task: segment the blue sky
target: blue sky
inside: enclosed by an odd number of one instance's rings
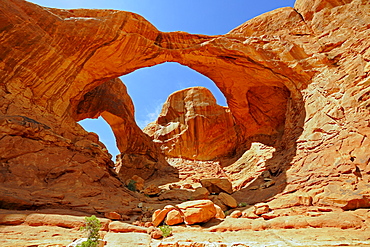
[[[282,7],[293,6],[296,0],[261,0],[255,1],[249,0],[170,0],[59,0],[31,0],[29,1],[47,7],[64,8],[114,9],[134,12],[140,14],[154,25],[161,31],[183,31],[196,34],[217,35],[226,33],[248,20],[263,13]],[[135,114],[138,125],[143,128],[148,123],[156,119],[164,102],[170,94],[176,91],[193,86],[204,86],[211,90],[215,96],[219,104],[226,105],[224,97],[212,81],[190,68],[174,63],[167,63],[148,68],[144,68],[127,75],[120,77],[126,85],[135,105]],[[87,130],[97,133],[114,158],[119,152],[116,146],[114,137],[110,128],[102,118],[95,120],[84,120],[79,123]]]

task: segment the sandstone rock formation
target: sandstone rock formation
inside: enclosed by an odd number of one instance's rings
[[[158,155],[157,149],[151,141],[141,130],[136,124],[134,118],[134,106],[125,86],[120,79],[116,78],[108,81],[102,84],[85,94],[82,99],[78,104],[72,116],[75,121],[79,121],[86,118],[95,118],[102,116],[110,126],[115,134],[117,145],[121,153],[117,158],[116,170],[123,181],[136,174],[138,169],[140,169],[140,176],[147,178],[151,176],[158,168],[159,164],[165,164],[163,157]],[[120,172],[123,163],[125,172]]]
[[[218,210],[213,202],[209,200],[196,200],[192,201],[184,202],[175,206],[168,205],[163,210],[159,209],[153,214],[152,221],[154,226],[158,226],[164,219],[166,224],[170,225],[174,225],[185,222],[185,224],[190,225],[198,223],[204,223],[210,220],[218,215]]]
[[[35,208],[70,208],[91,213],[117,212],[123,216],[135,212],[137,197],[124,188],[122,182],[136,174],[148,180],[157,178],[162,174],[171,175],[173,171],[156,145],[136,125],[133,119],[133,108],[124,85],[116,78],[140,68],[170,61],[181,63],[205,75],[214,81],[226,97],[231,116],[225,117],[232,129],[237,126],[236,147],[228,146],[228,150],[237,150],[237,166],[245,178],[232,171],[227,171],[239,191],[233,194],[237,201],[252,204],[269,200],[269,207],[283,210],[290,206],[325,207],[349,210],[370,206],[370,138],[370,76],[370,27],[370,5],[368,0],[297,0],[294,8],[281,8],[254,18],[224,35],[215,36],[193,35],[181,32],[162,33],[138,14],[111,10],[65,10],[46,8],[21,0],[0,1],[0,179],[1,183],[0,204],[2,208],[30,209]],[[107,151],[96,135],[85,131],[76,123],[83,118],[103,116],[113,129],[121,154],[119,158],[121,168],[118,175]],[[343,212],[349,223],[328,220],[334,213],[302,220],[302,227],[339,226],[343,229],[365,227],[368,221],[367,212],[360,216],[347,212]],[[278,218],[266,223],[263,219],[216,227],[215,231],[227,229],[265,229],[268,224],[284,228],[299,227],[297,218]],[[260,153],[241,155],[254,143],[261,143]],[[201,160],[219,156],[218,151],[211,155],[196,153]],[[178,157],[180,148],[172,147]]]
[[[168,97],[157,120],[146,127],[143,131],[153,138],[154,142],[159,144],[161,149],[166,156],[197,160],[211,160],[226,156],[233,157],[236,152],[238,140],[238,134],[234,119],[228,108],[217,105],[215,98],[209,90],[203,87],[192,87],[194,88],[185,89],[174,93]]]
[[[130,211],[129,203],[137,200],[126,192],[121,183],[115,175],[112,169],[113,163],[103,145],[99,143],[98,138],[95,134],[89,133],[77,139],[72,140],[57,134],[49,126],[23,116],[0,116],[1,142],[1,183],[0,204],[1,208],[22,209],[52,207],[71,208],[92,213],[103,213],[107,210],[118,210],[121,214]],[[107,197],[115,200],[110,203]]]

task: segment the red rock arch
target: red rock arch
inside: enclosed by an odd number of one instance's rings
[[[285,114],[287,105],[297,112],[300,107],[300,90],[308,84],[313,74],[309,64],[304,61],[307,55],[301,45],[302,41],[298,37],[295,43],[288,41],[285,29],[289,28],[290,32],[304,36],[310,32],[301,18],[293,8],[285,8],[269,13],[268,17],[262,16],[235,29],[225,35],[216,36],[194,35],[182,32],[162,33],[141,16],[130,12],[107,10],[64,10],[45,8],[20,0],[2,1],[1,6],[5,11],[17,14],[7,18],[3,25],[3,30],[13,34],[2,42],[4,47],[3,58],[6,73],[1,74],[0,78],[4,85],[4,92],[14,90],[7,99],[13,106],[14,111],[8,110],[6,114],[16,113],[34,117],[38,121],[45,123],[53,127],[58,134],[71,137],[81,135],[81,130],[76,125],[76,121],[101,114],[113,128],[121,153],[143,156],[150,162],[158,163],[159,158],[156,149],[133,123],[129,105],[120,105],[127,101],[125,90],[113,79],[143,67],[151,66],[168,61],[177,62],[193,69],[213,80],[225,96],[229,107],[241,131],[237,144],[243,144],[250,137],[258,135],[269,136],[282,133],[286,122]],[[271,25],[269,30],[260,30],[261,26],[268,26],[269,19],[289,17],[287,25],[283,27]],[[33,103],[31,108],[25,110],[21,102],[12,100],[21,93]],[[23,23],[23,29],[14,29],[17,23]],[[18,49],[12,49],[15,40],[19,40]],[[113,103],[106,103],[109,98]],[[152,166],[148,167],[150,175]],[[276,109],[270,106],[276,104]]]

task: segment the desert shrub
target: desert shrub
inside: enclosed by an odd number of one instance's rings
[[[172,229],[171,227],[167,225],[162,225],[164,226],[159,226],[159,228],[162,232],[162,236],[165,237],[167,237],[171,235],[172,233]]]
[[[100,237],[99,231],[101,227],[101,223],[100,222],[96,217],[97,216],[93,215],[90,217],[85,217],[85,226],[81,227],[80,230],[86,231],[88,236],[87,237],[88,239],[76,247],[94,247],[98,246],[99,241]]]
[[[127,188],[130,190],[135,192],[136,190],[136,184],[137,182],[133,180],[130,180],[128,184],[127,183]]]
[[[98,246],[98,242],[88,239],[89,240],[87,240],[83,242],[79,245],[76,247],[96,247]]]

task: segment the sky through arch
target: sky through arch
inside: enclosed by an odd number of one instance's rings
[[[173,62],[167,62],[152,67],[144,68],[135,71],[127,75],[120,77],[127,87],[129,95],[130,95],[134,103],[135,109],[135,115],[136,121],[140,128],[144,128],[148,124],[157,118],[162,108],[163,104],[169,95],[176,91],[195,86],[202,86],[208,88],[214,95],[219,105],[226,106],[226,99],[212,80],[196,71],[186,66]]]

